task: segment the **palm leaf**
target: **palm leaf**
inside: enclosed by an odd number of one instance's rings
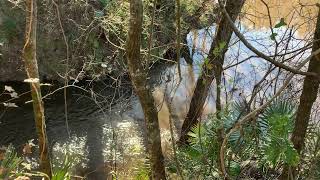
[[[295,105],[287,101],[281,100],[282,99],[277,99],[276,101],[266,108],[266,109],[259,117],[257,122],[259,133],[260,131],[261,137],[266,137],[268,132],[270,129],[270,123],[274,123],[271,121],[277,121],[277,119],[283,117],[287,117],[289,120],[290,121],[286,124],[291,127],[288,127],[288,129],[292,130],[293,126],[292,127],[293,123],[294,116],[296,109]]]

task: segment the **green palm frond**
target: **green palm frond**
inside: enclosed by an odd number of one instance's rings
[[[206,129],[205,124],[198,124],[192,128],[191,127],[191,131],[188,133],[189,139],[189,143],[192,145],[194,145],[204,140],[206,134],[208,133],[206,133],[207,127]]]
[[[16,152],[15,151],[13,146],[11,145],[10,144],[7,148],[5,153],[3,157],[1,159],[3,160],[0,160],[0,168],[1,172],[0,175],[0,179],[5,179],[9,177],[10,175],[10,173],[14,172],[18,167],[22,161],[22,159],[18,157]]]
[[[258,122],[257,120],[258,126],[258,128],[262,136],[266,136],[267,133],[270,128],[270,123],[276,124],[279,119],[284,118],[288,118],[289,122],[282,122],[287,124],[284,125],[287,125],[286,129],[291,130],[292,130],[293,126],[293,121],[296,109],[295,105],[289,102],[284,100],[278,99],[268,107],[266,109],[259,117]]]
[[[225,132],[227,132],[244,116],[248,114],[249,110],[249,108],[246,102],[247,101],[242,100],[244,101],[235,102],[231,105],[230,106],[221,117],[223,122]],[[244,138],[242,136],[242,132],[241,134],[239,130],[231,134],[228,140],[231,146],[235,148],[237,147],[244,142]],[[244,131],[248,131],[247,127],[244,127]]]
[[[65,155],[64,159],[61,165],[55,169],[55,172],[53,173],[52,180],[61,180],[59,179],[69,180],[71,179],[70,172],[74,162],[75,161],[71,159],[70,155],[66,154]]]
[[[294,165],[298,163],[299,159],[298,153],[296,151],[293,147],[292,143],[290,140],[289,136],[293,130],[294,118],[295,113],[296,109],[294,105],[289,102],[284,100],[278,99],[268,107],[266,109],[259,117],[257,122],[260,135],[260,137],[262,140],[262,152],[265,157],[271,164],[275,165],[279,162],[283,162],[287,164]]]
[[[248,113],[248,106],[246,102],[247,101],[241,101],[237,102],[234,102],[230,107],[226,109],[222,117],[222,118],[224,125],[225,130],[227,131],[231,128],[232,128],[235,123]]]

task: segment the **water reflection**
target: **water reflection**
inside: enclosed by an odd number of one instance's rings
[[[134,96],[117,104],[111,108],[107,105],[101,106],[87,96],[80,96],[76,93],[68,100],[69,112],[69,124],[71,135],[69,139],[65,124],[63,98],[48,100],[46,104],[47,130],[50,143],[53,148],[54,157],[62,158],[66,149],[79,158],[77,169],[78,174],[93,179],[104,179],[107,174],[108,178],[115,172],[124,179],[133,176],[146,160],[145,147],[143,113],[137,97]],[[181,63],[182,77],[180,84],[176,66],[166,68],[160,78],[162,82],[154,88],[153,94],[159,111],[158,115],[162,136],[164,152],[170,152],[170,139],[168,134],[169,126],[169,108],[165,96],[169,96],[176,89],[172,103],[173,115],[176,127],[178,131],[187,112],[196,81],[201,71],[201,66],[208,53],[215,31],[215,25],[201,30],[193,30],[187,35],[188,43],[194,59],[194,65],[190,66],[182,59]],[[240,98],[249,99],[254,86],[264,75],[268,70],[269,65],[263,60],[255,56],[233,35],[226,57],[224,76],[223,75],[224,102]],[[24,105],[19,108],[7,111],[1,119],[0,130],[1,144],[14,143],[17,147],[31,139],[36,138],[31,105]],[[242,19],[245,23],[238,26],[249,41],[258,49],[271,56],[275,54],[275,43],[270,37],[270,31],[268,27],[268,22],[265,18],[266,13],[259,10],[265,9],[259,0],[250,2],[247,6],[247,17]],[[275,30],[278,34],[277,39],[285,39],[277,49],[277,53],[291,52],[307,45],[309,41],[300,38],[307,36],[311,32],[306,25],[311,24],[314,11],[301,10],[298,17],[309,20],[304,23],[298,18],[293,18],[291,25],[302,25],[297,32],[295,28],[279,28]],[[265,1],[270,4],[273,22],[277,22],[282,17],[297,17],[291,14],[290,7],[296,7],[297,1]],[[203,113],[203,117],[215,111],[215,96],[213,82]],[[307,53],[293,53],[283,56],[283,58],[294,56],[289,63],[293,65],[301,58],[306,57]],[[266,79],[265,89],[260,93],[271,92],[269,84],[279,71],[274,70]],[[284,5],[289,8],[280,11],[279,8]],[[317,1],[299,1],[310,4]],[[277,84],[280,84],[283,78],[281,77]],[[264,94],[259,95],[263,100]],[[238,65],[234,65],[242,61],[246,60]],[[249,18],[254,24],[250,24]]]
[[[285,18],[286,22],[288,23],[289,27],[294,27],[299,33],[299,34],[303,36],[312,34],[312,29],[315,29],[316,19],[318,8],[314,5],[320,1],[316,0],[247,0],[244,11],[245,13],[244,19],[246,24],[254,27],[258,29],[264,28],[269,29],[270,25],[268,11],[267,6],[263,2],[267,4],[270,12],[270,16],[273,26],[278,22],[279,22],[280,18]]]

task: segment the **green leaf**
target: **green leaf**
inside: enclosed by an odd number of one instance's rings
[[[238,176],[239,175],[241,171],[241,167],[239,163],[232,161],[231,160],[230,166],[230,170],[229,170],[231,175],[234,176]]]
[[[218,46],[214,48],[213,53],[215,56],[219,56],[221,54],[219,53],[223,53],[222,52],[226,46],[226,42],[221,42]]]
[[[299,155],[294,147],[290,144],[289,146],[288,144],[285,152],[285,159],[286,163],[290,164],[288,165],[296,166],[299,162]]]
[[[275,26],[275,28],[279,28],[283,26],[286,26],[287,24],[284,19],[285,18],[281,18],[279,24],[278,22]]]
[[[275,40],[274,41],[276,40],[276,36],[279,34],[276,33],[272,33],[270,36],[271,40]]]
[[[278,160],[279,160],[281,153],[281,147],[277,146],[278,145],[274,143],[276,142],[274,142],[270,143],[267,147],[266,146],[265,153],[267,160],[271,162],[273,166],[274,165],[275,165]]]
[[[277,100],[268,107],[260,116],[258,121],[259,127],[262,137],[266,144],[264,148],[264,152],[266,159],[274,165],[281,161],[287,164],[291,165],[295,165],[299,162],[299,157],[297,153],[293,147],[292,143],[289,138],[289,136],[292,131],[292,126],[294,119],[295,110],[295,106],[289,102],[284,100]]]
[[[110,0],[100,0],[100,1],[104,8],[105,7],[108,5],[109,1]]]
[[[201,155],[201,151],[200,153],[197,149],[190,147],[191,148],[188,148],[186,153],[187,153],[189,157],[190,155],[190,157],[195,159],[200,157]]]

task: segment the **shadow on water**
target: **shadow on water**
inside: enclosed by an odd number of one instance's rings
[[[105,172],[104,163],[105,163],[103,153],[104,146],[103,143],[103,125],[100,121],[96,123],[90,123],[89,127],[87,127],[91,130],[87,132],[87,137],[86,148],[88,151],[88,161],[89,159],[87,166],[89,172],[87,176],[88,178],[93,180],[106,179],[106,175],[109,172]]]
[[[52,154],[60,159],[65,155],[66,151],[73,153],[80,157],[79,163],[83,164],[79,171],[83,171],[82,175],[86,176],[90,179],[106,179],[107,172],[105,167],[106,157],[110,156],[110,147],[108,146],[110,138],[110,131],[113,121],[118,121],[119,118],[109,111],[112,105],[111,100],[103,99],[111,95],[124,104],[122,110],[124,110],[127,100],[131,94],[131,90],[127,89],[116,94],[110,93],[115,91],[106,88],[104,91],[109,94],[99,97],[99,95],[93,97],[81,91],[70,89],[68,92],[67,104],[68,112],[67,122],[65,119],[65,110],[63,93],[58,93],[45,100],[45,112],[48,138]],[[22,150],[25,143],[32,139],[35,139],[34,143],[37,144],[37,139],[33,113],[32,103],[25,104],[29,99],[30,95],[28,94],[15,101],[17,108],[8,108],[0,109],[0,145],[6,145],[11,144],[16,147],[19,154],[22,154]],[[11,86],[15,89],[18,95],[28,91],[28,86],[20,83],[6,83],[6,85]],[[33,155],[37,157],[37,150],[34,150]],[[120,93],[124,97],[118,97]],[[96,89],[98,93],[101,89]],[[120,107],[120,102],[116,105]],[[2,99],[0,102],[6,101]],[[69,128],[67,130],[67,123]],[[9,97],[0,97],[7,98]]]
[[[45,101],[45,112],[47,120],[47,133],[54,157],[62,157],[66,150],[81,157],[78,163],[86,170],[80,175],[85,175],[90,179],[106,179],[107,174],[113,171],[123,172],[121,176],[125,179],[134,177],[127,168],[135,169],[141,165],[137,161],[146,158],[145,147],[145,127],[142,110],[136,97],[132,96],[131,92],[119,92],[113,89],[105,89],[106,83],[94,89],[108,99],[100,99],[90,94],[84,94],[80,91],[70,90],[68,98],[68,124],[70,132],[70,138],[67,131],[64,113],[64,101],[62,91],[56,94]],[[178,131],[184,118],[193,93],[196,80],[201,70],[201,66],[207,54],[216,28],[213,26],[205,29],[193,31],[188,35],[188,45],[195,48],[194,55],[195,62],[193,66],[188,66],[183,60],[181,65],[183,78],[172,101],[174,122]],[[6,108],[0,107],[0,146],[12,143],[22,154],[22,145],[31,139],[36,139],[33,115],[32,105],[23,103],[31,96],[27,95],[16,102],[18,108]],[[224,76],[226,96],[226,103],[229,99],[235,99],[234,94],[250,95],[253,86],[265,73],[267,63],[258,58],[252,58],[239,65],[225,70]],[[166,68],[158,68],[160,72],[150,74],[152,81],[160,82],[154,86],[154,93],[155,101],[159,110],[158,116],[162,133],[166,132],[169,128],[168,122],[169,112],[164,96],[170,94],[177,84],[178,78],[176,66]],[[256,47],[267,54],[272,55],[274,42],[270,40],[270,32],[264,29],[255,30],[241,25],[241,29],[250,42]],[[227,54],[225,66],[230,66],[253,55],[234,35]],[[214,90],[211,90],[204,111],[204,115],[215,111],[214,106]],[[15,83],[10,84],[20,95],[28,90],[28,86]],[[292,51],[305,45],[307,41],[297,40],[289,44]],[[279,28],[277,33],[284,36],[285,28]],[[110,107],[110,98],[119,100]],[[257,66],[263,67],[256,72]],[[268,47],[260,46],[267,43]],[[298,39],[298,34],[292,35]],[[116,139],[113,132],[117,132]]]

